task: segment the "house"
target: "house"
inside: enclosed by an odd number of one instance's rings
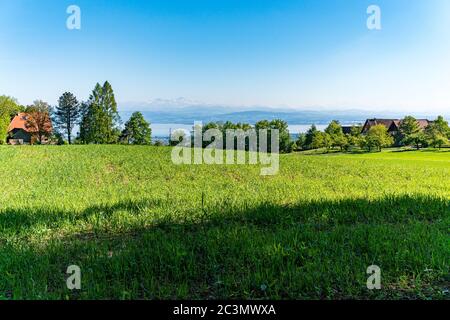
[[[400,130],[400,127],[402,120],[398,119],[379,119],[373,118],[375,119],[367,119],[362,129],[362,134],[367,134],[367,133],[370,129],[372,127],[376,125],[380,125],[380,124],[385,126],[390,134],[394,136],[398,134]],[[417,119],[417,121],[421,129],[423,130],[433,121],[430,121],[426,119]]]
[[[14,117],[10,124],[8,128],[8,143],[14,145],[26,144],[30,144],[34,143],[36,139],[35,137],[38,132],[38,128],[29,125],[29,119],[30,115],[26,113],[20,113]],[[47,119],[43,129],[49,133],[53,132],[52,131],[52,125],[50,119]],[[42,143],[48,143],[48,139],[44,137]]]
[[[342,126],[342,130],[344,134],[351,134],[354,127],[355,126]]]

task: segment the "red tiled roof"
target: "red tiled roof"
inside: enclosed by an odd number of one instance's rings
[[[30,133],[37,132],[37,128],[33,128],[28,125],[30,124],[27,124],[27,119],[29,119],[30,115],[26,113],[20,113],[14,117],[10,124],[8,128],[8,132],[10,132],[14,130],[15,129],[21,129],[25,131]],[[49,123],[47,128],[52,128],[51,123]]]

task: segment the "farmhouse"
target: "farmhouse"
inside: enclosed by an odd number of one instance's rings
[[[35,140],[34,136],[38,133],[38,128],[29,124],[30,115],[26,113],[20,113],[14,117],[10,124],[8,128],[8,143],[12,145],[28,144],[32,144]],[[44,131],[51,132],[52,130],[52,125],[49,119],[44,127]],[[47,143],[48,141],[45,137],[42,143]]]
[[[392,135],[396,135],[399,133],[402,120],[398,119],[379,119],[373,118],[375,119],[367,119],[362,129],[362,134],[366,134],[369,130],[372,127],[376,125],[383,125],[387,128],[388,132]],[[419,125],[422,130],[426,128],[426,127],[432,122],[426,119],[418,119],[417,121]]]

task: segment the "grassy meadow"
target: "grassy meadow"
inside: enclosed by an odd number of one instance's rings
[[[171,161],[171,149],[167,147],[123,146],[93,146],[0,146],[0,299],[279,299],[343,299],[350,298],[429,299],[448,299],[450,250],[450,151],[399,152],[395,150],[380,153],[313,155],[298,154],[281,155],[280,174],[269,177],[260,176],[260,166],[173,165]],[[66,289],[66,268],[73,264],[81,266],[82,288],[79,292]],[[367,267],[373,264],[380,266],[382,273],[382,290],[369,291],[366,287]]]

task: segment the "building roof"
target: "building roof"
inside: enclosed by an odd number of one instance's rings
[[[30,116],[29,114],[25,113],[20,113],[14,117],[10,124],[8,128],[8,132],[10,132],[16,129],[21,129],[27,132],[32,133],[36,132],[39,130],[35,127],[30,127],[30,126],[27,122]],[[48,128],[48,132],[52,130],[52,126],[50,120],[46,126]]]
[[[354,126],[342,126],[342,130],[344,134],[351,134],[353,127]]]
[[[431,123],[433,122],[426,119],[417,119],[417,121],[421,129],[424,129]]]
[[[383,125],[390,131],[398,131],[400,127],[402,120],[400,119],[379,119],[373,118],[375,119],[367,119],[367,120],[363,128],[363,132],[367,131],[370,127],[377,125]],[[426,119],[417,119],[417,121],[421,129],[424,129],[432,122]]]
[[[369,119],[367,120],[367,124],[371,126],[380,125],[380,124],[386,126],[388,129],[393,123],[396,124],[400,122],[400,120],[396,119],[378,119],[374,118],[376,119]]]

